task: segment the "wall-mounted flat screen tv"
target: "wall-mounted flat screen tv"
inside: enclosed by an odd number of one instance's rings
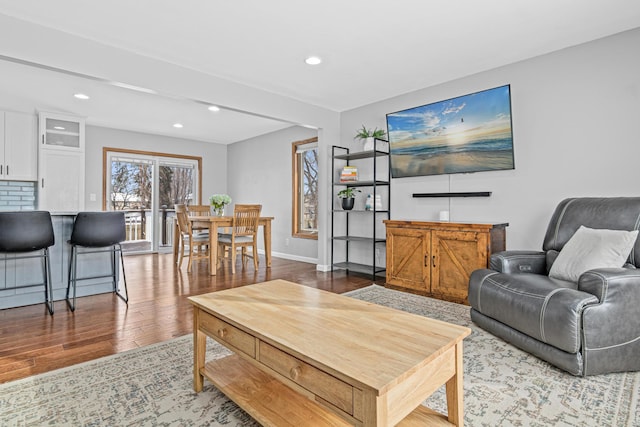
[[[510,93],[510,85],[506,85],[442,101],[387,114],[387,128],[390,146],[391,173],[394,178],[405,177],[514,169],[514,161]]]

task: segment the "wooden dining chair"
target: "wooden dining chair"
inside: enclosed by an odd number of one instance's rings
[[[212,216],[211,206],[209,205],[187,205],[187,213],[191,216]],[[208,235],[209,231],[209,227],[193,227],[194,234],[204,233]],[[219,236],[231,233],[226,227],[223,231],[219,232]],[[227,255],[227,250],[224,253],[225,258]]]
[[[211,205],[186,205],[188,216],[211,216]],[[192,230],[194,234],[204,234],[208,235],[209,231],[208,226],[192,226]]]
[[[246,259],[252,256],[255,270],[258,266],[257,239],[258,223],[262,206],[258,204],[236,204],[234,208],[233,221],[232,220],[231,234],[220,234],[218,238],[219,253],[224,254],[227,248],[229,249],[232,268],[232,274],[235,274],[235,266],[236,262],[237,248],[241,248],[243,268],[246,268]],[[250,245],[252,248],[252,255],[248,255],[246,250]],[[219,257],[219,261],[224,258]],[[230,259],[226,257],[224,259]]]
[[[177,204],[175,207],[177,222],[180,236],[178,266],[181,268],[183,258],[186,256],[189,258],[187,270],[190,273],[193,260],[200,259],[209,259],[209,237],[208,233],[194,233],[191,223],[188,218],[187,206]]]
[[[187,207],[187,211],[190,216],[210,216],[211,214],[211,206],[209,205],[188,205]]]

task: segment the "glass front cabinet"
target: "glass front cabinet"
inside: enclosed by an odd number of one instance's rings
[[[40,142],[43,148],[47,148],[79,151],[84,151],[84,119],[72,116],[47,113],[40,113],[39,119],[40,135]]]

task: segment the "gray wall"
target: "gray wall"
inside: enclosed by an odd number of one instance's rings
[[[553,209],[561,199],[573,196],[637,196],[638,166],[640,151],[637,128],[640,115],[640,29],[617,35],[400,96],[343,113],[341,119],[341,140],[358,150],[362,147],[351,140],[361,124],[386,128],[385,114],[506,84],[511,85],[515,159],[515,170],[438,176],[394,179],[392,183],[392,219],[437,220],[440,210],[451,210],[451,221],[490,222],[508,222],[506,246],[510,249],[539,249]],[[443,192],[448,191],[493,191],[491,198],[412,199],[413,192]]]
[[[228,193],[232,198],[234,203],[261,203],[263,216],[273,216],[272,231],[272,253],[276,256],[308,262],[318,263],[318,241],[309,239],[292,238],[292,185],[291,180],[292,172],[291,149],[293,142],[307,139],[317,136],[317,131],[301,127],[291,127],[286,129],[229,145],[227,162],[228,174]]]
[[[441,100],[505,84],[511,84],[516,169],[512,171],[490,172],[461,175],[393,179],[392,217],[398,219],[437,219],[439,210],[450,209],[453,221],[509,222],[507,241],[508,248],[539,248],[552,209],[563,197],[595,195],[636,195],[637,161],[640,149],[635,128],[640,116],[640,57],[636,52],[640,42],[640,28],[610,37],[389,99],[340,114],[340,129],[338,134],[337,115],[305,108],[298,122],[318,124],[319,130],[322,170],[329,174],[328,145],[335,144],[362,148],[351,139],[361,125],[385,127],[385,113]],[[202,156],[204,165],[203,196],[225,191],[245,197],[238,185],[261,171],[261,199],[266,213],[274,216],[274,251],[314,258],[313,249],[296,247],[299,239],[291,239],[288,247],[283,244],[290,235],[290,142],[307,136],[280,139],[271,135],[235,144],[229,147],[218,145],[92,126],[87,126],[86,209],[100,209],[102,193],[102,147],[106,146]],[[319,242],[303,242],[317,248],[318,263],[326,266],[328,255],[329,215],[333,200],[332,191],[324,181],[321,186]],[[439,191],[493,191],[492,197],[485,199],[413,199],[411,193]],[[278,103],[247,91],[239,108],[254,103],[262,112]],[[212,87],[197,80],[182,79],[193,90]],[[148,76],[145,68],[132,66],[127,68]],[[148,85],[154,88],[162,76],[157,76]],[[114,80],[131,81],[126,78],[116,79],[121,68],[114,71]],[[91,193],[98,195],[95,203],[88,200]],[[168,92],[183,93],[163,88]]]
[[[94,126],[86,126],[86,167],[85,206],[86,210],[102,210],[103,147],[109,147],[202,157],[202,200],[207,204],[210,194],[227,192],[227,146],[223,145],[135,132],[114,129]],[[90,201],[90,194],[96,194],[96,201]]]

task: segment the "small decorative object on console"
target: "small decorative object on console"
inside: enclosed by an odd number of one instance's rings
[[[367,197],[365,204],[365,210],[370,211],[368,210],[373,210],[373,196],[372,194],[368,194]]]

